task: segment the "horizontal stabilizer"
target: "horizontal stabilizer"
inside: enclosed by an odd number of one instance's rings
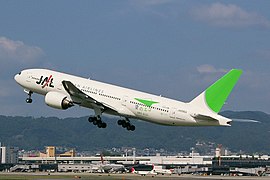
[[[194,117],[196,119],[208,121],[218,121],[218,120],[210,116],[199,114],[195,114],[197,115],[191,116]]]

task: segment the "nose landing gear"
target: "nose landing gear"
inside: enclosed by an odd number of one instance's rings
[[[31,91],[25,91],[28,95],[28,97],[26,99],[26,103],[32,103],[33,99],[32,101],[31,95],[34,93]]]

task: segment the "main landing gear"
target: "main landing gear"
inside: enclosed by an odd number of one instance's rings
[[[102,121],[100,116],[96,116],[92,117],[89,117],[88,120],[91,124],[92,123],[100,128],[106,128],[107,126],[107,124],[106,123]]]
[[[26,99],[26,103],[32,103],[32,99],[31,96],[33,93],[34,92],[31,91],[27,92],[28,96]]]
[[[126,118],[122,120],[118,120],[117,124],[118,122],[118,125],[122,126],[122,127],[127,129],[129,131],[134,131],[135,130],[135,126],[131,124],[128,118]]]

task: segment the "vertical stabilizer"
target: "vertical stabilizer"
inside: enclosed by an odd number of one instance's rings
[[[221,109],[232,90],[242,73],[242,70],[237,69],[233,69],[225,75],[209,87],[203,92],[189,103],[193,105],[201,108],[205,110],[208,109],[212,110],[213,112],[218,113]]]

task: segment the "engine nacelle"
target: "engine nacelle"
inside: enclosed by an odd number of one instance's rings
[[[62,110],[68,109],[68,108],[73,106],[73,105],[72,101],[68,100],[66,95],[63,94],[58,92],[51,91],[49,92],[45,95],[45,102],[48,106],[59,109],[64,109]]]

